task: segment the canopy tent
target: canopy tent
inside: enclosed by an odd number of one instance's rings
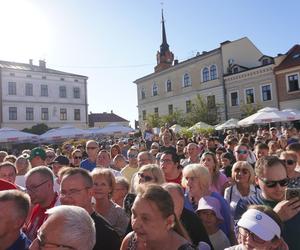
[[[238,122],[240,121],[234,118],[232,118],[228,120],[223,123],[216,126],[215,129],[218,130],[229,129],[239,127]]]
[[[249,116],[239,121],[238,124],[240,126],[246,126],[254,124],[262,124],[276,122],[287,121],[291,120],[289,118],[289,113],[287,112],[280,111],[276,108],[273,108],[267,107],[262,109],[261,109],[256,113]]]
[[[135,132],[133,131],[135,130],[129,127],[117,124],[110,124],[100,130],[103,135],[127,135],[131,132]]]
[[[20,131],[16,129],[12,128],[1,128],[0,131],[0,143],[11,143],[30,142],[35,142],[38,140],[39,136],[34,134],[29,133]]]
[[[52,129],[48,131],[40,136],[40,140],[43,142],[46,142],[59,141],[67,139],[78,139],[83,138],[89,135],[90,133],[86,130],[81,129],[68,125],[58,128],[54,129]]]
[[[206,123],[202,122],[199,122],[197,123],[188,129],[190,131],[194,131],[198,129],[213,129],[214,127]]]
[[[85,130],[88,134],[88,136],[93,136],[91,137],[96,136],[94,137],[99,136],[103,135],[102,130],[102,128],[92,127],[94,128],[89,128]]]
[[[182,128],[179,124],[175,124],[171,126],[170,129],[172,129],[174,133],[179,133],[182,129]]]
[[[288,121],[300,120],[300,110],[294,109],[285,109],[281,111],[283,112],[287,115]]]

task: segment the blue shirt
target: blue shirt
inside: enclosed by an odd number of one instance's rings
[[[27,236],[22,232],[21,231],[19,238],[8,248],[5,250],[28,250],[31,243],[31,242]]]
[[[96,162],[92,162],[88,160],[90,159],[87,159],[83,160],[80,164],[80,168],[82,168],[86,170],[91,171],[95,168],[96,168]]]

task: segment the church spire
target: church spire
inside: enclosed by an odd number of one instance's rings
[[[174,57],[173,53],[169,50],[169,46],[167,42],[166,32],[165,27],[165,22],[163,12],[163,8],[162,11],[162,43],[160,46],[160,51],[157,52],[157,64],[154,69],[155,69],[155,72],[158,72],[170,67],[171,67],[174,59]]]

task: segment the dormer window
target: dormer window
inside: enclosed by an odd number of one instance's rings
[[[262,65],[266,65],[269,64],[269,60],[270,59],[266,58],[262,60]]]
[[[234,67],[233,67],[232,71],[234,74],[239,72],[239,68],[240,67],[236,66]]]

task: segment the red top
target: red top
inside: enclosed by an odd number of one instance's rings
[[[181,185],[182,177],[182,172],[180,172],[179,176],[174,179],[167,179],[166,177],[166,182],[170,182],[179,184],[180,185]]]

